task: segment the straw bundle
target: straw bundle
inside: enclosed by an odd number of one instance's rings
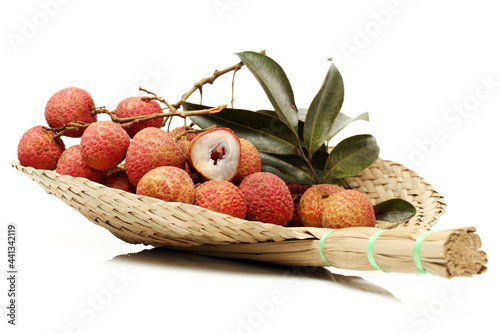
[[[485,272],[486,254],[478,249],[482,245],[473,227],[440,231],[421,237],[430,227],[434,225],[446,206],[444,199],[433,187],[413,171],[397,163],[380,159],[355,177],[345,179],[349,186],[366,194],[374,204],[393,198],[402,198],[413,204],[417,210],[417,214],[409,220],[390,223],[377,220],[377,228],[354,228],[335,230],[320,228],[288,228],[270,224],[248,221],[210,211],[194,205],[167,202],[110,188],[86,179],[60,175],[52,171],[21,166],[18,161],[11,161],[12,166],[40,184],[47,193],[55,195],[96,224],[107,229],[115,236],[129,243],[140,243],[157,247],[169,247],[214,256],[250,259],[289,265],[328,266],[357,270],[380,270],[406,273],[427,272],[448,278],[455,276],[468,276]]]

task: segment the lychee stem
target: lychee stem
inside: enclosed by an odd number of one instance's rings
[[[178,110],[181,107],[182,103],[186,101],[195,91],[199,90],[201,94],[203,84],[204,85],[208,83],[209,84],[213,84],[216,79],[225,74],[231,72],[236,72],[244,66],[243,62],[241,62],[222,70],[215,70],[212,76],[204,78],[198,82],[197,81],[189,91],[182,95],[181,100],[174,104],[171,105]],[[264,54],[267,52],[263,49],[259,54]]]

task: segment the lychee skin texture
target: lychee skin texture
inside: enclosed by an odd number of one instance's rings
[[[38,169],[55,170],[58,160],[65,149],[65,145],[61,139],[54,139],[55,132],[45,129],[41,126],[36,126],[31,128],[23,134],[18,145],[17,154],[21,165]]]
[[[189,204],[193,204],[195,195],[195,189],[194,184],[189,175],[183,170],[179,168],[170,166],[164,166],[162,167],[158,167],[146,173],[138,183],[136,193],[139,195],[149,196],[170,202],[180,202]]]
[[[195,200],[194,204],[201,207],[217,212],[243,219],[245,218],[247,209],[243,194],[239,188],[231,182],[222,180],[210,180],[197,186],[195,192]]]
[[[322,226],[328,228],[336,228],[334,229],[352,227],[375,227],[375,215],[373,207],[366,195],[356,190],[346,190],[330,197],[327,201],[322,220]]]
[[[149,171],[161,166],[172,166],[184,169],[186,162],[184,153],[177,143],[173,139],[170,133],[161,129],[152,127],[149,127],[142,130],[135,135],[130,144],[126,154],[126,159],[125,168],[128,176],[132,184],[137,185],[142,177]]]
[[[285,226],[293,217],[293,201],[289,190],[284,181],[274,174],[267,172],[257,172],[246,177],[241,183],[239,187],[243,194],[247,205],[247,211],[246,220],[257,221]]]
[[[90,94],[86,91],[80,88],[70,87],[61,90],[54,94],[49,100],[46,105],[45,112],[45,117],[49,127],[56,128],[62,127],[70,122],[81,121],[79,122],[90,123],[97,121],[97,116],[91,112],[95,109],[95,104]],[[72,137],[81,137],[84,131],[80,129],[66,132],[65,135]]]
[[[322,218],[324,209],[325,209],[328,198],[338,193],[343,191],[343,189],[336,185],[332,184],[318,184],[311,187],[304,192],[300,200],[299,207],[299,214],[303,225],[309,227],[322,227]]]
[[[100,170],[95,169],[89,166],[83,159],[80,145],[74,145],[65,150],[58,161],[56,169],[56,173],[63,175],[69,175],[75,177],[83,177],[95,182],[99,182],[106,176],[106,171]]]
[[[237,173],[233,180],[234,184],[239,184],[244,178],[253,173],[260,172],[261,170],[261,159],[258,151],[256,147],[249,141],[240,137],[240,143],[241,147],[240,152],[240,164],[238,168]]]
[[[101,182],[104,185],[108,187],[117,189],[125,191],[131,193],[136,193],[136,188],[130,181],[124,169],[123,171],[119,171],[113,172],[113,173],[106,176]]]
[[[101,170],[107,170],[113,168],[124,160],[130,142],[130,138],[125,130],[117,123],[110,121],[100,121],[90,124],[85,130],[82,136],[80,144],[82,148],[82,155],[86,163],[93,168]]]
[[[121,101],[118,105],[115,111],[116,116],[123,118],[154,114],[159,113],[164,113],[159,103],[153,100],[144,100],[140,97],[128,97]],[[137,123],[126,129],[126,131],[132,139],[140,130],[141,130],[147,127],[152,127],[161,128],[163,124],[163,118],[155,118],[157,119],[152,119],[142,122]]]

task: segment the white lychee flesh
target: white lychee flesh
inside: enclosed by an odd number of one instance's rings
[[[193,167],[203,176],[208,179],[221,180],[229,180],[233,178],[237,172],[240,161],[240,144],[239,140],[231,131],[224,129],[217,129],[205,133],[196,138],[192,143],[190,149],[190,161]]]

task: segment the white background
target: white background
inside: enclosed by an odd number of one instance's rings
[[[18,293],[17,326],[7,325],[7,281],[2,276],[0,286],[1,324],[9,332],[127,332],[131,331],[180,332],[261,332],[366,331],[373,332],[467,332],[482,327],[485,332],[497,331],[499,230],[498,197],[498,134],[500,95],[499,40],[500,22],[495,1],[480,0],[472,1],[276,1],[248,0],[162,1],[107,1],[31,0],[3,3],[0,10],[1,34],[0,90],[2,95],[1,166],[3,196],[2,203],[0,263],[6,273],[5,233],[9,222],[18,225]],[[53,93],[63,88],[74,85],[90,92],[98,106],[115,107],[122,98],[140,93],[136,89],[143,85],[173,103],[198,80],[239,61],[234,52],[264,50],[284,68],[293,86],[297,107],[307,107],[319,88],[332,58],[344,78],[346,95],[342,111],[352,117],[368,110],[371,121],[352,124],[341,135],[374,133],[381,148],[380,156],[406,164],[430,182],[446,199],[448,207],[433,230],[475,225],[489,256],[489,270],[481,276],[448,280],[440,278],[377,272],[353,272],[326,268],[304,274],[282,267],[201,257],[173,252],[142,251],[147,247],[124,243],[91,222],[10,166],[22,134],[33,125],[44,124],[44,105]],[[253,109],[270,107],[265,95],[246,69],[236,74],[235,107]],[[230,74],[204,89],[204,104],[218,105],[230,102]],[[139,253],[121,261],[117,256]],[[198,103],[200,95],[194,94],[190,100]]]

